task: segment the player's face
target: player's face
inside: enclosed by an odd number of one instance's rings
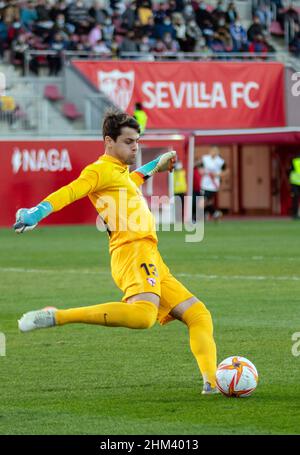
[[[124,164],[131,165],[135,163],[137,152],[138,154],[138,146],[139,134],[135,129],[127,127],[121,128],[121,133],[115,141],[107,136],[105,143],[106,142],[107,151],[113,156],[118,159]]]

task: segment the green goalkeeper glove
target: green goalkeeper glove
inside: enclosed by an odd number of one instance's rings
[[[172,172],[174,168],[176,160],[176,151],[171,151],[163,154],[158,157],[152,161],[138,168],[137,168],[135,172],[139,173],[145,180],[153,175],[158,172],[163,172],[168,170],[168,171]]]

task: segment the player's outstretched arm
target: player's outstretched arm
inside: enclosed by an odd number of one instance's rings
[[[46,197],[41,203],[36,206],[29,209],[27,208],[22,208],[17,211],[16,216],[16,221],[13,227],[16,233],[22,233],[34,229],[41,220],[52,213],[60,210],[73,202],[86,196],[93,191],[99,186],[99,177],[95,171],[85,169],[81,174],[79,178]]]
[[[47,216],[53,211],[53,207],[49,202],[45,201],[36,206],[29,209],[25,208],[19,209],[16,214],[16,221],[13,227],[16,233],[22,233],[34,229],[41,220]]]
[[[138,168],[133,172],[130,175],[137,185],[140,185],[146,181],[150,177],[154,175],[155,173],[160,172],[168,171],[172,172],[174,168],[176,160],[176,151],[171,151],[163,154],[158,157],[152,161]]]

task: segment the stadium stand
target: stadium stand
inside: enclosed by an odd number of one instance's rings
[[[148,54],[149,59],[180,52],[221,53],[244,52],[275,52],[271,36],[279,38],[289,46],[291,51],[297,54],[298,29],[300,5],[280,0],[260,0],[232,2],[220,1],[214,2],[179,0],[171,0],[167,2],[144,0],[118,2],[105,0],[88,1],[76,0],[62,0],[55,2],[48,0],[21,1],[17,0],[1,0],[0,5],[0,58],[22,68],[22,74],[28,73],[38,74],[46,68],[49,75],[59,75],[67,54],[74,52],[82,57],[90,55],[105,58],[128,57],[128,53],[139,53]],[[240,5],[252,5],[249,11]]]
[[[300,45],[299,18],[300,1],[292,3],[284,0],[245,0],[235,1],[171,0],[167,2],[143,0],[132,1],[88,0],[35,0],[31,1],[11,0],[0,0],[0,70],[6,73],[10,86],[7,94],[15,97],[18,111],[27,115],[16,115],[17,120],[13,125],[33,131],[47,131],[47,126],[52,125],[55,131],[93,130],[103,106],[110,102],[99,98],[99,92],[79,97],[80,91],[72,90],[70,81],[62,87],[62,80],[66,81],[66,73],[72,58],[105,60],[109,59],[158,60],[217,60],[226,61],[261,60],[280,61],[287,64],[294,55],[293,66],[297,70]],[[7,121],[1,125],[13,126]],[[39,80],[39,85],[35,85],[34,80]],[[32,97],[35,101],[30,103]]]

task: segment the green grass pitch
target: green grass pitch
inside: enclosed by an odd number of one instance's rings
[[[250,359],[257,367],[260,377],[259,386],[251,398],[232,399],[221,396],[202,397],[200,393],[202,386],[196,363],[190,351],[186,327],[178,321],[146,331],[90,326],[80,324],[22,334],[17,331],[17,319],[24,312],[50,305],[66,308],[119,300],[122,295],[111,279],[106,235],[91,227],[43,227],[19,237],[10,230],[0,229],[0,331],[6,335],[6,356],[0,356],[1,403],[0,408],[0,434],[161,434],[177,435],[228,434],[296,434],[300,432],[300,358],[292,355],[292,334],[300,331],[300,224],[292,221],[228,221],[218,225],[207,224],[203,243],[184,243],[184,233],[159,232],[160,250],[171,271],[208,306],[213,314],[219,361],[230,355],[241,355]]]

